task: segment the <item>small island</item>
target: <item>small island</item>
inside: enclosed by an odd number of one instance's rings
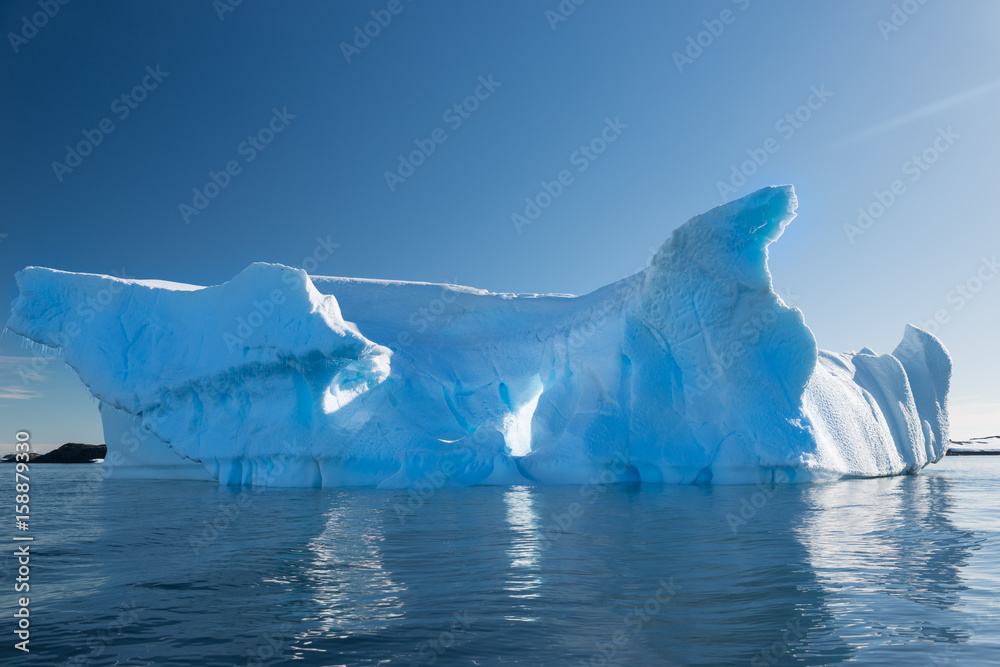
[[[1000,455],[1000,435],[970,439],[965,441],[957,440],[953,440],[946,455],[952,456],[965,455]]]
[[[29,453],[29,463],[90,463],[104,459],[108,450],[105,444],[95,445],[75,443],[68,443],[44,454]],[[16,454],[8,454],[1,459],[3,463],[16,463]]]

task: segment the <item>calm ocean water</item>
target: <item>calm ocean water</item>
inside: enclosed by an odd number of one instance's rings
[[[30,655],[14,650],[13,466],[0,466],[0,494],[9,508],[0,576],[5,619],[0,661],[4,665],[352,665],[356,664],[813,665],[853,662],[868,665],[1000,665],[1000,457],[951,457],[916,476],[785,487],[608,486],[545,488],[467,488],[427,491],[232,489],[206,483],[103,480],[100,466],[36,465],[32,473],[30,568]]]

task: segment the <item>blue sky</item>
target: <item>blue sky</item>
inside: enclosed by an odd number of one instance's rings
[[[222,283],[256,260],[302,266],[322,241],[337,249],[315,267],[318,274],[462,283],[498,291],[584,293],[637,271],[674,228],[699,212],[768,184],[793,183],[800,199],[799,217],[770,251],[775,288],[804,314],[823,349],[892,351],[908,322],[932,327],[954,354],[953,436],[1000,434],[1000,357],[997,353],[1000,233],[995,205],[1000,139],[1000,4],[988,1],[698,2],[388,2],[119,2],[59,4],[35,0],[3,3],[0,13],[3,134],[0,149],[0,300],[15,299],[14,271],[28,265],[204,284]],[[39,451],[68,441],[103,442],[96,404],[61,359],[46,359],[9,334],[0,340],[0,444],[28,428]],[[511,219],[565,168],[576,174],[551,205],[519,232]],[[618,134],[600,155],[578,153],[611,123]],[[411,171],[399,161],[422,145],[427,153]],[[85,156],[66,155],[83,141]]]

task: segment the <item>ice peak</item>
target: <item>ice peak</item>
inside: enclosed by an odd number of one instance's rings
[[[581,297],[505,295],[445,285],[316,277],[281,264],[254,263],[224,284],[204,287],[30,268],[17,273],[20,292],[7,327],[33,341],[65,350],[66,359],[101,403],[110,460],[141,437],[142,473],[176,476],[183,463],[224,484],[415,486],[425,485],[625,482],[718,483],[825,479],[847,475],[878,476],[911,472],[944,455],[951,360],[938,339],[911,326],[892,355],[820,353],[800,311],[787,307],[772,289],[766,251],[795,215],[797,200],[792,186],[772,186],[697,216],[675,230],[644,272]]]

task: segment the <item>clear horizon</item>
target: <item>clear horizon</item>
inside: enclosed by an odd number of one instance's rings
[[[393,0],[352,5],[312,3],[289,6],[111,2],[96,8],[70,2],[35,22],[40,5],[35,0],[7,3],[1,10],[5,134],[0,189],[8,213],[0,224],[0,300],[15,298],[14,272],[28,265],[206,285],[224,283],[254,261],[279,262],[321,275],[457,283],[499,292],[586,293],[639,270],[672,230],[693,216],[766,185],[792,183],[799,198],[798,216],[771,249],[769,262],[776,292],[802,311],[822,350],[892,352],[908,322],[929,329],[943,341],[956,362],[951,395],[952,439],[1000,435],[1000,357],[994,350],[1000,323],[1000,235],[993,199],[1000,134],[1000,80],[997,75],[999,6],[985,1],[956,4],[855,0],[829,5],[720,0],[709,5],[562,3],[510,5],[425,4]],[[0,338],[0,453],[12,452],[15,432],[28,429],[39,453],[69,442],[104,443],[96,402],[67,365],[8,333]],[[536,204],[564,169],[573,175],[546,206]],[[587,147],[603,135],[600,153]]]

